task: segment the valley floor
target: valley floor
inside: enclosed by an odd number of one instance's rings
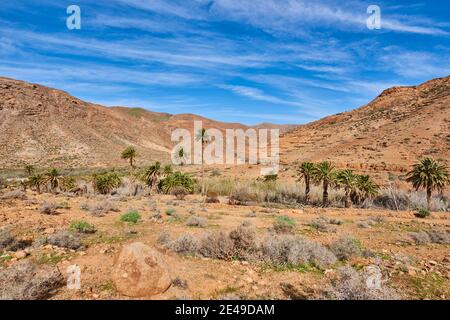
[[[295,223],[293,233],[327,246],[343,236],[350,236],[359,241],[363,249],[372,252],[369,256],[351,257],[346,263],[361,271],[366,266],[377,264],[383,272],[386,285],[396,289],[403,299],[450,299],[450,245],[435,243],[417,244],[409,233],[433,230],[450,230],[450,215],[446,213],[434,213],[426,219],[417,219],[412,212],[365,209],[316,208],[308,207],[301,209],[270,209],[260,206],[235,206],[227,204],[227,198],[220,198],[221,204],[204,204],[198,195],[187,196],[185,200],[174,200],[173,196],[158,195],[138,198],[126,197],[73,197],[27,192],[26,199],[4,200],[0,201],[0,227],[8,227],[17,238],[35,240],[63,229],[68,229],[73,220],[84,220],[96,227],[96,232],[82,237],[85,248],[77,251],[46,245],[29,247],[23,255],[16,252],[3,252],[0,268],[12,265],[19,259],[31,259],[40,264],[56,265],[64,275],[69,265],[75,264],[81,266],[81,290],[75,290],[62,287],[55,292],[50,299],[130,299],[117,292],[111,276],[114,260],[123,245],[139,241],[155,248],[164,255],[172,279],[177,279],[165,293],[145,299],[216,299],[227,298],[260,299],[323,298],[323,291],[330,286],[343,262],[325,270],[311,266],[298,267],[274,267],[267,264],[235,260],[227,261],[201,257],[181,255],[163,247],[158,241],[159,234],[166,232],[173,238],[188,233],[199,237],[208,231],[217,230],[227,231],[237,227],[247,220],[255,227],[259,236],[263,237],[270,232],[278,216],[289,216]],[[79,207],[111,200],[118,210],[97,217]],[[320,217],[340,219],[342,223],[321,231],[309,225],[310,221]],[[135,224],[120,222],[120,216],[130,210],[137,210],[141,216],[141,221]],[[44,215],[39,210],[44,202],[63,204],[56,215]],[[186,226],[186,220],[192,215],[206,219],[208,226],[200,227]],[[162,218],[154,219],[155,211],[160,212]]]

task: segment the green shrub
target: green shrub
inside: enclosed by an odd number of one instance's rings
[[[296,225],[295,221],[289,217],[287,216],[279,216],[274,223],[273,228],[275,232],[280,233],[285,233],[292,232]]]
[[[129,211],[121,216],[120,220],[124,222],[135,223],[136,223],[141,219],[141,215],[137,212],[139,211]]]
[[[115,189],[119,187],[121,183],[121,179],[117,172],[103,172],[105,173],[95,174],[93,177],[93,185],[95,190],[102,194],[108,194]]]
[[[420,208],[414,215],[419,218],[425,218],[429,216],[430,216],[430,214],[429,210],[428,210],[424,208]]]
[[[172,216],[176,214],[176,210],[172,208],[168,208],[170,209],[166,209],[165,213],[170,216]]]
[[[70,230],[82,233],[94,233],[96,230],[94,226],[83,220],[76,220],[78,221],[73,221],[70,226]]]
[[[170,174],[165,178],[160,181],[159,186],[160,190],[166,194],[169,194],[175,188],[181,187],[185,189],[187,193],[193,193],[195,185],[195,180],[188,174],[183,173],[177,170],[177,172]]]

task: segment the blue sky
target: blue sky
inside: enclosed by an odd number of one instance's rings
[[[110,106],[144,107],[156,111],[174,113],[194,113],[224,121],[233,121],[251,124],[262,122],[287,123],[304,123],[332,114],[356,108],[370,101],[384,89],[396,85],[413,85],[450,74],[450,2],[446,0],[419,1],[251,0],[106,0],[86,1],[16,0],[0,4],[0,75],[38,83],[65,90],[82,99]],[[82,30],[68,30],[66,26],[66,9],[71,3],[80,6]],[[382,30],[370,30],[366,27],[367,7],[372,4],[379,5],[382,15]]]

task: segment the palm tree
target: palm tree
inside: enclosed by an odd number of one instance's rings
[[[29,177],[33,174],[35,170],[34,166],[30,165],[26,165],[24,169],[25,169],[25,173],[26,172],[28,177]]]
[[[171,174],[173,173],[173,169],[171,165],[165,165],[162,171],[165,177],[166,177]]]
[[[305,203],[309,202],[310,185],[312,176],[313,176],[314,170],[314,164],[310,162],[302,162],[299,168],[299,175],[300,173],[299,181],[304,180],[305,184]]]
[[[161,164],[158,160],[155,164],[147,168],[144,173],[144,178],[145,182],[150,189],[152,191],[153,187],[157,186],[159,178],[163,172],[161,166]]]
[[[205,128],[203,128],[199,130],[196,136],[196,140],[199,141],[201,141],[201,173],[202,187],[201,192],[203,196],[205,194],[205,190],[204,171],[204,147],[208,142],[209,138],[208,136]]]
[[[183,166],[186,160],[187,154],[183,147],[179,147],[179,148],[176,153],[175,157],[178,159],[180,166]]]
[[[356,188],[357,189],[352,192],[351,197],[353,202],[358,203],[365,201],[367,199],[372,199],[378,195],[379,191],[379,187],[372,179],[369,175],[357,175],[356,184]]]
[[[325,161],[318,164],[314,167],[313,176],[313,180],[317,183],[322,183],[323,187],[323,194],[322,203],[325,208],[329,205],[328,194],[328,188],[330,184],[334,182],[335,177],[335,173],[334,166],[329,161]]]
[[[129,146],[122,152],[121,157],[123,159],[129,160],[130,161],[130,165],[133,169],[134,167],[134,160],[137,156],[137,152],[135,148],[131,146]]]
[[[435,190],[442,191],[449,182],[450,180],[450,176],[447,170],[447,166],[438,162],[431,158],[425,157],[426,158],[419,159],[419,163],[415,164],[410,172],[408,172],[406,181],[410,182],[417,191],[422,188],[426,190],[427,198],[427,207],[430,212],[431,210],[431,201],[432,191]]]
[[[57,189],[61,187],[64,181],[64,177],[60,175],[57,169],[53,168],[46,173],[44,180],[46,184],[47,183],[50,187],[50,191],[54,193]]]
[[[336,175],[336,183],[340,186],[344,188],[344,191],[345,195],[344,200],[345,208],[350,208],[352,205],[351,195],[356,189],[357,180],[357,176],[354,174],[352,170],[347,169],[339,171]]]
[[[45,177],[41,174],[34,174],[28,178],[28,182],[29,186],[35,188],[35,189],[40,195],[41,191],[41,187],[45,182]]]

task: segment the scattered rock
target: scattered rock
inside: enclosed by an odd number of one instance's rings
[[[168,268],[161,254],[150,247],[138,242],[123,247],[116,260],[113,270],[112,278],[118,291],[124,295],[132,297],[138,297],[151,296],[165,292],[170,286],[172,282],[168,273]]]

